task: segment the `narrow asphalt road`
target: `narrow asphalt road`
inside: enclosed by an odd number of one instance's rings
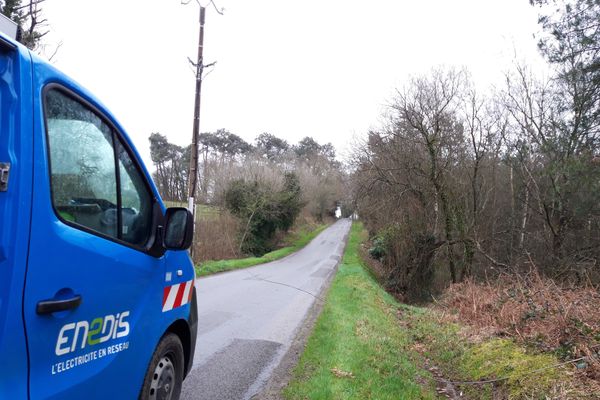
[[[308,245],[298,252],[283,259],[254,267],[199,279],[196,282],[199,315],[197,344],[193,368],[183,385],[181,398],[185,400],[198,399],[225,400],[248,399],[260,391],[289,348],[309,309],[316,299],[312,294],[319,294],[341,258],[351,223],[349,220],[340,220],[325,230]]]

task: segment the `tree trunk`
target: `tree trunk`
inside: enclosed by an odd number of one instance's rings
[[[525,191],[525,198],[521,217],[520,230],[518,245],[518,249],[522,250],[524,246],[524,242],[527,222],[528,218],[529,196],[529,188],[526,184]]]

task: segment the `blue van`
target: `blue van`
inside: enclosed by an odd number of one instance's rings
[[[193,218],[186,208],[165,208],[148,172],[123,129],[106,107],[84,88],[5,34],[0,33],[0,399],[87,399],[102,398],[125,399],[178,399],[183,379],[192,367],[197,328],[197,316],[194,269],[187,250],[192,242]]]

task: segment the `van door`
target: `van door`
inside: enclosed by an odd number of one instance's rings
[[[0,364],[0,399],[21,399],[27,397],[27,354],[22,313],[23,292],[29,237],[30,224],[33,153],[31,109],[32,105],[31,72],[30,56],[27,51],[0,38],[0,353],[4,361]]]
[[[58,72],[43,64],[33,66],[36,78],[35,155],[32,226],[24,306],[30,362],[30,393],[32,398],[82,399],[112,396],[116,398],[137,398],[145,371],[164,324],[160,319],[164,281],[164,258],[151,257],[145,250],[153,239],[156,201],[135,154],[107,114],[79,88]]]

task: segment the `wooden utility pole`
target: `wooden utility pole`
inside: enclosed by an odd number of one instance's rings
[[[197,61],[195,64],[196,70],[196,80],[195,97],[194,114],[193,131],[189,173],[188,192],[188,209],[191,211],[195,222],[195,202],[194,197],[196,192],[198,176],[198,146],[199,136],[200,116],[201,94],[202,76],[204,67],[203,60],[204,22],[205,24],[205,7],[200,6],[200,24]]]

